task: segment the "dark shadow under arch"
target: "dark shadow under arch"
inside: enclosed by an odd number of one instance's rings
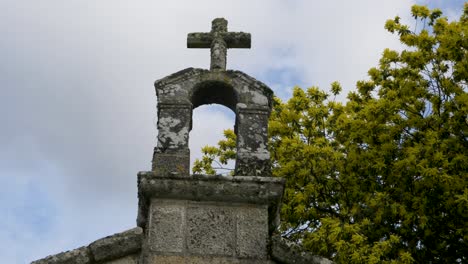
[[[230,85],[224,82],[220,81],[205,81],[196,85],[192,91],[191,97],[191,101],[194,109],[201,105],[214,104],[219,104],[225,106],[229,108],[236,114],[236,106],[238,102],[238,96],[234,88]]]

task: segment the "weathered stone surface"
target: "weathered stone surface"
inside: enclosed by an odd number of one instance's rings
[[[188,136],[190,128],[192,109],[192,105],[188,103],[174,102],[169,103],[162,103],[158,105],[158,120],[157,124],[158,130],[158,136],[157,149],[161,151],[165,150],[169,150],[173,151],[178,150],[184,150],[188,148]]]
[[[243,32],[229,32],[221,34],[226,43],[229,48],[251,48],[251,34]],[[209,33],[201,32],[196,32],[194,33],[189,33],[187,37],[187,48],[211,48],[210,44],[212,43],[213,39],[213,34]]]
[[[185,219],[185,206],[175,201],[169,201],[166,203],[161,200],[154,200],[151,204],[150,218],[148,224],[148,237],[149,249],[155,252],[178,253],[182,252],[184,248],[184,241],[185,235],[184,236],[185,227],[184,229]]]
[[[235,175],[271,176],[271,172],[270,155],[267,146],[268,136],[267,129],[270,110],[268,107],[258,107],[254,109],[242,107],[238,104],[237,113],[238,122],[237,145],[237,160],[235,170]]]
[[[248,207],[246,206],[236,212],[237,218],[237,245],[236,249],[238,257],[245,258],[266,259],[267,257],[268,227],[268,211],[266,206],[262,206]]]
[[[152,166],[154,172],[158,174],[165,175],[169,174],[174,176],[183,177],[188,177],[190,170],[190,153],[188,148],[183,150],[170,152],[168,151],[161,152],[157,149],[155,149],[153,161]]]
[[[154,150],[152,170],[160,174],[172,174],[184,177],[189,175],[190,157],[190,153],[188,145],[189,132],[191,128],[192,104],[184,101],[176,101],[174,102],[161,102],[158,106],[158,121],[157,125],[158,129],[158,140],[157,145]],[[170,94],[175,94],[178,89],[179,89],[177,85],[172,85],[165,91]]]
[[[277,261],[281,263],[288,264],[332,264],[333,262],[325,258],[317,256],[305,251],[300,247],[284,239],[279,236],[272,236],[271,254],[272,258]]]
[[[254,153],[258,155],[255,156],[250,153],[241,152],[237,154],[237,162],[235,166],[235,175],[253,175],[258,176],[266,173],[271,175],[271,164],[270,159],[259,159],[258,157],[264,156],[263,153]],[[267,155],[269,156],[269,154],[264,154]]]
[[[139,254],[136,254],[128,256],[113,260],[101,263],[104,264],[138,264]]]
[[[187,263],[187,257],[181,256],[170,256],[160,255],[156,255],[148,258],[148,261],[144,264],[182,264]]]
[[[122,257],[140,251],[143,237],[143,228],[137,227],[127,231],[103,238],[96,241],[90,244],[89,247],[93,256],[95,261],[101,261],[110,260]]]
[[[147,264],[272,264],[277,263],[271,260],[266,260],[244,259],[232,258],[220,257],[184,256],[153,256]]]
[[[187,208],[187,246],[188,252],[192,254],[215,255],[231,256],[235,254],[235,243],[236,237],[235,228],[235,221],[232,209],[228,207],[212,206],[193,206],[193,205]]]
[[[91,264],[92,262],[92,258],[89,249],[86,247],[82,247],[77,249],[60,253],[56,255],[46,257],[46,258],[34,261],[30,264]]]
[[[169,198],[181,200],[212,201],[243,202],[258,204],[270,204],[277,200],[282,196],[285,180],[281,178],[271,177],[247,176],[199,175],[192,175],[186,178],[181,178],[171,175],[159,175],[153,172],[138,172],[139,190],[144,197],[165,198]]]

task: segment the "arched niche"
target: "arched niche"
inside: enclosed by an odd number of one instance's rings
[[[215,81],[210,80],[197,83],[191,91],[190,100],[194,109],[202,105],[213,104],[219,104],[227,107],[235,113],[236,111],[236,106],[238,102],[238,96],[234,88],[229,83],[221,81],[213,80]]]
[[[158,141],[154,151],[153,162],[153,169],[156,173],[177,175],[182,177],[189,176],[190,156],[190,151],[188,147],[189,133],[191,129],[192,115],[192,110],[201,105],[216,103],[226,106],[235,112],[236,118],[235,129],[237,136],[237,153],[235,169],[235,175],[264,176],[270,176],[269,153],[267,147],[267,131],[268,119],[271,108],[272,92],[267,86],[244,73],[237,71],[212,71],[189,68],[164,78],[155,82],[158,105]]]

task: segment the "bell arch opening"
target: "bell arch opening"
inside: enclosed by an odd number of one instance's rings
[[[193,127],[189,134],[190,164],[190,174],[194,173],[193,169],[196,159],[201,160],[203,156],[202,148],[206,146],[211,146],[218,147],[218,142],[225,139],[223,131],[227,129],[233,129],[235,124],[235,115],[228,107],[218,104],[211,104],[207,105],[202,105],[194,110],[192,113]],[[234,170],[235,164],[235,160],[230,161],[226,164],[222,164],[217,158],[212,164],[217,174],[228,175]],[[202,172],[203,174],[207,172]]]
[[[227,107],[236,113],[236,106],[238,102],[238,95],[235,90],[230,84],[220,81],[205,81],[198,84],[193,88],[191,96],[191,101],[194,109],[202,105],[213,104],[219,104]]]

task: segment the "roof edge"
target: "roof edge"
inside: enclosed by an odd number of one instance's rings
[[[68,263],[91,264],[114,259],[137,253],[141,248],[143,237],[143,228],[137,227],[116,234],[99,239],[91,243],[87,246],[82,247],[72,250],[53,255],[31,262],[31,264],[57,264]]]

